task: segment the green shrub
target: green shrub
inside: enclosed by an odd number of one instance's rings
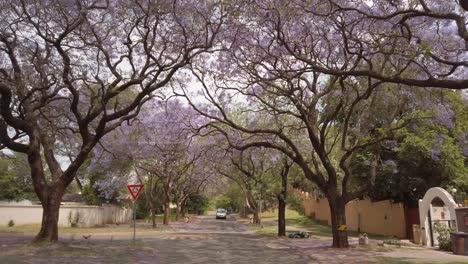
[[[144,219],[149,216],[151,215],[151,210],[149,204],[148,204],[145,192],[141,192],[137,200],[136,201],[136,218],[139,219]],[[133,204],[131,204],[130,207],[133,211]],[[133,220],[133,215],[132,218]]]
[[[71,227],[78,227],[78,223],[79,223],[80,216],[79,212],[76,212],[73,216],[73,212],[71,211],[70,211],[68,216],[68,220],[70,224]]]
[[[186,205],[186,210],[190,213],[198,213],[199,211],[203,211],[203,212],[209,208],[209,198],[206,197],[200,194],[193,194],[191,195],[190,195]]]
[[[454,232],[454,229],[447,226],[439,223],[434,223],[433,228],[434,232],[438,233],[438,237],[439,249],[442,250],[447,251],[451,251],[452,249],[452,244],[450,234],[452,232]]]
[[[8,227],[13,227],[15,224],[13,220],[9,220],[8,225]]]
[[[97,191],[89,184],[87,184],[83,186],[82,192],[81,194],[84,201],[87,205],[94,205],[101,206],[102,204],[102,202],[98,195]]]
[[[212,209],[221,208],[225,208],[231,207],[232,202],[231,198],[225,195],[219,195],[215,197],[210,201]]]
[[[287,197],[287,203],[290,208],[296,211],[300,214],[303,215],[305,214],[304,203],[303,199],[298,194],[291,192]]]
[[[395,238],[391,239],[387,239],[382,242],[387,245],[392,245],[400,247],[401,245],[401,241],[398,239]]]

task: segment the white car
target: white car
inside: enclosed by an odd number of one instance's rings
[[[226,209],[220,208],[219,207],[216,211],[216,219],[227,219],[227,213]]]

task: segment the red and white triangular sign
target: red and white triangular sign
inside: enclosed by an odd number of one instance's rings
[[[127,185],[127,188],[129,191],[134,200],[136,200],[141,192],[143,188],[144,185]]]

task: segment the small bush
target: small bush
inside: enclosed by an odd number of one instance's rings
[[[70,224],[71,227],[78,227],[79,220],[80,216],[79,212],[76,212],[73,216],[73,212],[71,210],[68,216],[68,220]]]
[[[209,207],[209,198],[200,194],[193,194],[191,195],[190,195],[187,202],[186,209],[189,213],[198,213],[198,212],[207,210]]]
[[[434,232],[438,233],[438,237],[439,249],[442,250],[447,251],[451,251],[452,249],[452,243],[450,235],[451,232],[454,232],[454,229],[447,226],[439,223],[435,223],[433,227]]]
[[[13,227],[15,224],[13,220],[9,220],[8,225],[8,227]]]
[[[288,196],[286,201],[289,207],[294,210],[298,212],[300,215],[304,215],[305,211],[304,206],[304,202],[302,198],[298,194],[291,192]]]
[[[401,241],[397,239],[387,239],[383,241],[384,244],[389,245],[393,245],[399,247],[401,246]]]
[[[102,204],[102,202],[98,195],[97,191],[89,184],[85,184],[87,185],[84,185],[82,190],[82,194],[81,194],[84,201],[87,205],[96,205],[101,206]]]

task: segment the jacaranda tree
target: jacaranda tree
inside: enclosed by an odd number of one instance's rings
[[[103,136],[136,116],[144,103],[151,98],[153,93],[170,82],[174,74],[200,54],[210,49],[221,29],[225,12],[217,1],[203,2],[189,1],[58,1],[22,1],[4,2],[0,3],[0,62],[0,147],[27,154],[34,189],[43,207],[42,226],[35,240],[57,241],[58,237],[57,223],[62,195],[93,148]],[[70,162],[59,162],[58,154],[61,144],[74,137],[76,152]]]
[[[185,96],[198,111],[212,120],[210,126],[227,137],[231,146],[240,150],[255,147],[267,147],[281,151],[298,165],[308,179],[315,183],[328,199],[332,217],[333,247],[348,247],[347,232],[339,227],[346,224],[345,206],[348,201],[361,197],[375,180],[375,169],[382,144],[393,137],[394,133],[411,123],[415,109],[410,103],[414,96],[421,93],[420,87],[464,89],[468,87],[466,53],[467,41],[465,15],[455,0],[443,5],[436,1],[413,1],[409,4],[392,1],[330,1],[261,1],[249,6],[231,30],[237,34],[230,46],[218,54],[216,67],[205,67],[209,62],[192,64],[192,71],[201,88],[205,103],[195,100],[182,84],[178,95]],[[367,182],[363,187],[350,184],[353,180],[352,160],[362,152],[371,152],[371,165]],[[246,102],[244,111],[266,122],[250,123],[238,120],[231,112],[233,100]],[[427,94],[438,92],[432,88]],[[439,102],[433,95],[434,103]]]

